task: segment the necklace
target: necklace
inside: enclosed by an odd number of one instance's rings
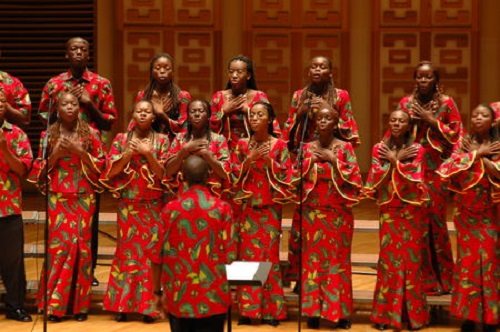
[[[260,148],[261,146],[265,146],[270,149],[271,143],[271,137],[272,136],[268,135],[267,139],[262,141],[256,141],[253,135],[250,139],[249,146],[250,150],[252,150]]]

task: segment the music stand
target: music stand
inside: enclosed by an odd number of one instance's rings
[[[226,266],[226,274],[230,286],[241,286],[245,285],[250,286],[262,286],[267,280],[272,264],[271,262],[262,262],[240,261],[235,261]],[[227,331],[232,332],[231,317],[231,308],[233,303],[231,299],[231,303],[228,310],[228,318]]]

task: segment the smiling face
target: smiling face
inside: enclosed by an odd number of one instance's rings
[[[314,57],[311,61],[309,68],[308,77],[312,83],[324,83],[330,81],[332,77],[332,70],[330,61],[324,57]]]
[[[491,110],[484,106],[479,105],[472,111],[471,118],[471,131],[480,134],[484,134],[488,133],[492,125],[494,120],[493,115]]]
[[[79,112],[80,109],[78,100],[75,96],[70,93],[64,93],[58,100],[58,106],[57,110],[58,116],[61,122],[66,123],[70,123],[78,120]]]
[[[191,125],[193,129],[197,129],[197,130],[201,129],[206,128],[207,123],[208,119],[208,112],[204,103],[200,101],[194,101],[189,104],[188,111],[188,120]]]
[[[152,73],[151,71],[152,78],[161,84],[170,83],[173,79],[173,65],[171,60],[166,57],[161,57],[153,62],[152,67]]]
[[[415,73],[415,81],[417,88],[418,92],[422,95],[428,95],[434,92],[435,86],[437,81],[434,72],[434,70],[430,64],[424,64],[417,69]]]
[[[150,102],[144,101],[139,101],[135,106],[133,114],[133,119],[140,130],[141,129],[147,129],[151,128],[151,126],[156,117],[153,106]]]
[[[249,118],[250,126],[253,132],[267,132],[270,121],[269,113],[264,105],[260,104],[256,104],[250,109],[249,114]]]
[[[334,130],[338,122],[338,114],[335,110],[326,108],[322,108],[316,115],[316,126],[319,133],[333,133]]]
[[[410,118],[409,114],[403,111],[393,111],[390,116],[389,121],[389,129],[393,138],[400,138],[410,130]]]
[[[247,69],[247,64],[239,59],[234,61],[230,62],[228,70],[228,78],[230,83],[233,90],[237,90],[246,87],[247,83],[251,76]]]

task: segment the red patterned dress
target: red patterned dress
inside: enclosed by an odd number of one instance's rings
[[[256,286],[241,286],[238,290],[238,304],[240,316],[270,320],[284,320],[287,314],[283,290],[281,269],[279,255],[279,248],[281,229],[282,203],[292,198],[288,190],[291,182],[291,161],[286,142],[278,138],[270,148],[269,156],[272,160],[271,168],[262,158],[251,164],[246,174],[242,174],[240,166],[249,154],[249,143],[247,139],[243,139],[238,142],[234,156],[234,173],[236,177],[235,185],[237,189],[235,200],[243,202],[241,217],[239,221],[240,237],[239,259],[243,261],[264,261],[271,262],[272,266],[267,281],[262,287]]]
[[[49,114],[55,113],[58,99],[63,94],[79,84],[82,84],[89,95],[96,108],[100,110],[108,121],[112,122],[116,121],[118,115],[116,109],[112,87],[109,80],[97,74],[92,72],[87,69],[83,74],[81,79],[76,79],[72,77],[71,71],[66,72],[52,78],[47,82],[42,91],[39,108],[39,116],[46,120],[49,118]],[[99,129],[94,121],[91,117],[90,111],[80,104],[80,108],[81,118],[88,123],[94,128]],[[110,140],[109,132],[100,130],[100,134],[104,145]]]
[[[212,153],[214,158],[219,161],[229,178],[231,171],[230,160],[230,156],[226,139],[221,135],[212,133],[211,139],[209,143],[208,150]],[[207,183],[212,192],[213,193],[220,197],[223,189],[227,189],[229,186],[228,180],[222,181],[221,178],[214,172],[210,172]],[[169,150],[169,156],[173,156],[180,151],[185,143],[185,134],[178,134],[172,143]],[[179,172],[175,179],[167,179],[167,185],[171,191],[180,186],[182,182],[182,172]]]
[[[119,200],[118,205],[118,240],[114,258],[112,264],[107,291],[103,301],[104,309],[115,312],[126,313],[136,312],[153,317],[158,316],[153,297],[152,263],[160,264],[161,238],[161,231],[162,225],[160,216],[163,205],[163,187],[161,183],[162,179],[157,177],[151,169],[145,157],[141,155],[134,155],[122,172],[113,178],[108,178],[108,173],[114,163],[121,159],[126,146],[132,132],[117,134],[112,144],[106,169],[102,174],[101,181]],[[152,150],[157,160],[163,165],[166,161],[169,144],[168,136],[154,132],[152,140]]]
[[[27,90],[24,86],[20,80],[5,72],[0,71],[0,90],[4,93],[6,100],[13,108],[17,110],[29,119],[30,119],[32,107],[30,97]]]
[[[304,147],[305,152],[303,166],[303,194],[302,251],[302,314],[311,317],[321,317],[333,322],[350,316],[352,309],[351,245],[354,225],[352,206],[358,202],[358,196],[361,191],[362,183],[360,171],[352,145],[343,141],[336,151],[337,161],[335,166],[328,162],[312,162],[312,143],[308,143]]]
[[[360,142],[357,125],[355,121],[348,91],[339,89],[336,89],[337,95],[337,99],[335,105],[339,111],[339,119],[338,126],[339,132],[343,138],[355,146],[359,146]],[[300,213],[297,206],[293,214],[291,235],[289,239],[289,253],[288,258],[290,263],[286,271],[286,279],[293,280],[297,280],[299,272],[299,254],[300,256],[299,239],[300,235],[299,228]],[[296,147],[301,138],[303,128],[303,124],[297,124],[297,112],[300,99],[304,90],[301,89],[294,92],[292,99],[288,118],[284,125],[283,134],[283,139],[287,140],[294,140]],[[316,139],[316,125],[313,120],[309,119],[308,131],[304,142],[306,143]]]
[[[191,96],[188,91],[181,90],[178,97],[179,103],[179,117],[176,119],[168,118],[170,130],[164,131],[169,133],[169,139],[173,140],[176,134],[181,133],[185,133],[187,130],[187,106],[191,100]],[[145,90],[138,91],[135,101],[136,103],[144,99]],[[133,127],[133,119],[130,124],[128,129],[131,130]],[[156,95],[155,91],[152,95]]]
[[[425,151],[423,162],[424,178],[429,190],[430,199],[429,203],[423,206],[424,233],[424,249],[422,259],[422,264],[424,289],[426,293],[450,293],[454,266],[450,240],[446,224],[446,209],[448,192],[445,184],[436,171],[442,162],[451,155],[454,146],[459,140],[462,134],[462,126],[460,114],[454,101],[451,97],[447,97],[441,103],[434,117],[437,121],[437,128],[431,128],[429,124],[425,122],[418,123],[415,141],[421,144]],[[400,100],[398,109],[412,114],[411,108],[412,100],[409,95]]]
[[[500,322],[499,318],[500,306],[500,249],[498,249],[500,225],[497,212],[498,204],[500,197],[500,181],[488,175],[482,160],[476,157],[477,151],[465,153],[459,152],[453,154],[451,158],[444,162],[438,170],[439,174],[449,181],[449,189],[455,192],[455,208],[453,220],[457,230],[457,258],[453,283],[452,299],[449,312],[459,318],[496,326]],[[493,160],[496,169],[500,171],[500,159]]]
[[[254,98],[248,105],[248,110],[241,110],[232,113],[227,117],[222,110],[224,105],[223,91],[218,91],[212,96],[211,103],[211,114],[210,123],[211,129],[215,132],[223,135],[226,139],[231,153],[234,151],[239,140],[245,138],[249,138],[250,136],[248,117],[248,111],[256,102],[269,102],[266,94],[261,91],[256,91]],[[281,137],[281,132],[278,121],[275,119],[273,123],[273,130],[277,137]]]
[[[181,197],[168,203],[162,211],[161,217],[163,221],[165,234],[162,255],[162,282],[167,312],[179,318],[201,318],[221,314],[226,314],[231,303],[229,284],[227,280],[225,264],[230,264],[236,257],[236,234],[230,205],[213,195],[207,187],[199,185],[194,185],[182,193]]]
[[[380,148],[386,143],[378,143],[372,149],[372,164],[364,189],[366,196],[377,200],[380,207],[380,228],[379,233],[380,247],[377,271],[377,278],[372,309],[371,320],[376,324],[385,324],[401,329],[403,315],[406,314],[412,328],[420,328],[426,326],[429,322],[429,312],[425,295],[421,281],[422,252],[424,228],[422,224],[419,211],[423,203],[429,199],[423,176],[422,163],[424,156],[424,150],[419,143],[413,143],[418,149],[418,154],[413,160],[404,162],[398,161],[395,167],[390,162],[380,158]]]
[[[93,163],[92,169],[82,161],[78,155],[72,153],[59,158],[54,166],[48,170],[48,215],[49,219],[48,248],[48,302],[48,314],[60,317],[68,314],[89,313],[91,301],[92,263],[90,244],[91,244],[91,228],[92,218],[95,208],[95,191],[100,191],[98,183],[99,173],[94,171],[103,169],[105,157],[102,148],[102,144],[98,131],[91,128],[91,140],[88,153]],[[40,190],[45,193],[45,176],[43,171],[46,167],[46,162],[43,158],[43,142],[46,135],[45,130],[41,136],[38,158],[35,160],[28,180],[37,184]],[[44,279],[47,271],[43,271],[38,293],[39,309],[44,309]]]

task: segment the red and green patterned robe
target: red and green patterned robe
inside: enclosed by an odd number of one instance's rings
[[[254,98],[248,105],[248,109],[236,111],[230,114],[229,116],[225,115],[222,109],[224,105],[223,91],[218,91],[212,96],[211,103],[211,112],[210,125],[213,131],[222,135],[226,138],[231,154],[235,149],[239,139],[248,138],[250,137],[248,114],[249,109],[257,102],[269,102],[267,95],[261,91],[256,91]],[[281,132],[279,123],[276,118],[273,122],[273,130],[277,137],[281,137]]]
[[[349,94],[347,90],[336,89],[338,97],[335,104],[340,113],[338,128],[343,138],[355,146],[360,146],[360,141],[357,126],[354,118]],[[289,260],[289,265],[286,270],[285,277],[288,280],[297,280],[299,271],[299,259],[300,251],[298,247],[299,243],[299,225],[300,213],[297,206],[294,211],[292,222],[292,229],[290,234],[288,246],[289,250],[288,258]],[[294,140],[297,148],[302,135],[303,125],[297,124],[297,114],[299,101],[304,90],[301,89],[294,92],[292,99],[288,117],[284,125],[283,136],[284,140]],[[308,143],[316,138],[316,126],[313,119],[309,119],[309,124],[304,143]],[[293,127],[295,128],[293,133],[291,132]]]
[[[103,308],[110,311],[125,313],[135,312],[154,317],[158,315],[155,305],[153,295],[152,263],[159,263],[162,243],[160,237],[162,225],[160,215],[163,204],[163,187],[161,181],[154,173],[144,156],[134,155],[120,174],[112,178],[107,177],[112,165],[122,158],[128,139],[132,132],[118,134],[112,144],[108,159],[107,167],[102,175],[101,182],[119,199],[118,206],[118,240],[114,258],[112,264],[107,291],[103,301]],[[157,160],[164,166],[167,157],[169,142],[167,135],[155,133],[153,137],[152,150]]]
[[[21,177],[10,168],[2,151],[0,153],[0,218],[9,216],[22,214],[22,190]],[[27,171],[31,166],[33,156],[29,140],[27,134],[17,126],[4,120],[0,127],[0,134],[5,137],[8,149],[21,161]]]
[[[364,192],[367,197],[377,199],[380,209],[380,228],[379,232],[380,246],[377,277],[372,309],[371,320],[376,324],[385,324],[400,329],[405,311],[412,328],[420,328],[426,326],[429,322],[429,311],[421,280],[422,276],[422,265],[423,227],[421,223],[420,213],[421,205],[429,199],[423,176],[422,161],[424,157],[424,150],[419,143],[412,143],[418,150],[418,154],[413,160],[402,162],[398,161],[394,167],[389,161],[380,158],[380,148],[386,143],[377,143],[372,150],[372,165],[365,185]]]
[[[445,184],[436,171],[443,161],[451,155],[454,145],[459,141],[462,134],[462,124],[460,114],[454,101],[451,97],[445,97],[434,116],[437,121],[437,128],[433,128],[427,123],[422,121],[416,124],[417,128],[415,141],[421,144],[425,151],[423,161],[424,179],[429,191],[430,201],[423,206],[424,236],[424,246],[422,258],[423,281],[425,292],[429,294],[436,293],[450,293],[454,265],[451,244],[446,224],[446,210],[448,193]],[[399,101],[398,109],[412,114],[410,96],[406,96]]]
[[[20,80],[13,76],[5,72],[0,71],[0,90],[4,93],[6,100],[13,108],[17,110],[29,119],[31,118],[31,114],[32,106],[30,97],[28,92]]]
[[[49,114],[56,113],[57,102],[61,95],[76,86],[82,84],[89,95],[95,107],[101,111],[105,119],[110,122],[115,122],[118,116],[115,104],[113,92],[111,84],[109,80],[101,76],[86,69],[81,78],[77,79],[73,77],[71,71],[68,71],[51,78],[46,84],[43,89],[41,96],[39,108],[39,115],[42,119],[49,120]],[[99,129],[91,116],[90,111],[80,104],[80,112],[81,118],[91,125],[94,128]],[[101,138],[105,146],[110,141],[109,131],[100,131]]]
[[[48,314],[55,315],[61,317],[66,314],[88,313],[91,301],[92,261],[90,245],[91,241],[91,226],[92,218],[95,208],[95,190],[101,191],[98,184],[99,172],[103,167],[105,159],[99,134],[97,130],[91,129],[91,141],[88,151],[93,163],[92,168],[84,163],[78,155],[72,153],[59,158],[53,167],[48,170],[48,262]],[[41,136],[39,154],[29,175],[29,181],[37,184],[40,190],[45,194],[45,176],[43,171],[46,167],[46,160],[42,159],[43,149],[43,142],[46,135],[45,130]],[[39,307],[41,311],[44,307],[44,279],[47,271],[42,272],[38,295]],[[72,298],[72,307],[69,306]]]
[[[279,255],[279,247],[281,231],[282,203],[290,199],[292,194],[288,191],[291,180],[291,161],[285,140],[278,139],[271,148],[269,155],[272,160],[271,167],[262,158],[251,164],[245,175],[241,173],[241,165],[249,153],[248,139],[243,139],[238,142],[234,156],[234,170],[236,191],[235,200],[243,202],[241,214],[239,221],[239,234],[240,240],[239,259],[243,261],[264,261],[271,262],[272,266],[266,283],[262,286],[241,286],[238,290],[238,304],[240,316],[252,318],[283,320],[287,314],[283,290],[281,269]]]
[[[199,185],[194,185],[182,193],[181,197],[167,204],[161,215],[164,225],[164,241],[162,253],[162,282],[166,304],[166,310],[171,314],[180,318],[201,318],[221,314],[226,314],[231,303],[229,284],[227,280],[225,264],[230,264],[236,257],[236,234],[230,205],[211,193],[207,187]]]
[[[314,317],[321,317],[333,322],[350,316],[352,308],[351,247],[354,225],[352,206],[358,202],[358,196],[361,191],[362,183],[360,171],[352,145],[347,142],[342,142],[336,153],[337,157],[336,163],[312,161],[312,142],[304,145],[303,178],[302,262],[302,281],[301,285],[302,299],[302,312],[305,316]]]
[[[496,326],[499,322],[500,303],[500,250],[498,246],[499,240],[500,223],[498,217],[498,203],[500,199],[500,181],[487,174],[485,167],[481,158],[476,159],[476,151],[465,153],[459,152],[455,153],[438,168],[438,173],[449,181],[449,189],[455,192],[455,208],[453,220],[457,230],[457,258],[454,277],[450,312],[459,318]],[[494,159],[495,169],[500,170],[500,160]]]
[[[172,140],[174,139],[176,134],[181,133],[185,133],[187,130],[187,122],[188,114],[187,107],[191,100],[191,96],[188,91],[181,90],[178,96],[179,103],[179,117],[176,119],[169,118],[168,120],[170,129],[168,130],[164,130],[161,132],[168,133],[169,139]],[[144,99],[145,90],[138,91],[135,101],[136,103]],[[134,126],[134,120],[131,120],[128,127],[129,132]],[[153,93],[156,94],[156,92]]]
[[[211,140],[209,143],[208,150],[212,153],[214,158],[219,161],[229,178],[231,171],[230,160],[230,156],[226,139],[221,135],[212,133]],[[222,190],[229,189],[229,180],[223,180],[213,171],[209,173],[209,177],[207,183],[213,193],[220,197]],[[185,139],[186,134],[179,134],[172,143],[169,150],[169,159],[180,151],[186,142]],[[183,181],[182,172],[180,172],[172,179],[166,179],[166,183],[169,189],[173,192],[180,186],[181,186]]]

